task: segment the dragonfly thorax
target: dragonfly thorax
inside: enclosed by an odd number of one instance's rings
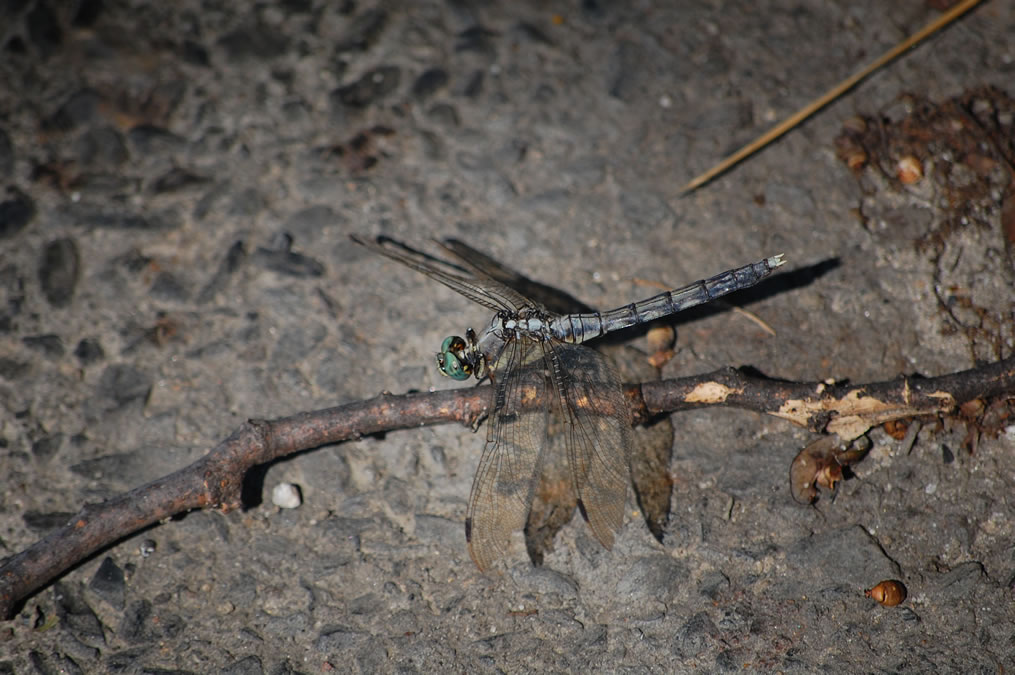
[[[501,312],[494,318],[491,328],[502,340],[518,339],[524,337],[542,337],[546,332],[549,326],[548,315],[536,308],[528,307],[516,312]]]

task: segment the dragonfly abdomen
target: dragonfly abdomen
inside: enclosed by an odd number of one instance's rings
[[[578,344],[604,335],[611,332],[671,315],[683,310],[706,303],[732,292],[753,286],[771,273],[773,269],[783,264],[781,254],[749,265],[721,273],[707,279],[697,281],[682,288],[664,292],[642,301],[604,312],[568,315],[554,318],[548,327],[556,339]]]

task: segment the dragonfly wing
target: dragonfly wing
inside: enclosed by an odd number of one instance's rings
[[[549,411],[547,437],[541,460],[539,474],[534,488],[528,517],[524,530],[526,546],[531,561],[537,566],[542,565],[546,554],[553,550],[553,542],[557,533],[573,519],[577,504],[577,496],[574,491],[574,483],[571,474],[566,443],[567,436],[562,431],[566,427],[558,408],[555,404]]]
[[[442,247],[466,266],[478,277],[490,279],[515,291],[528,301],[534,301],[552,313],[563,314],[578,312],[593,312],[593,308],[581,302],[572,296],[553,287],[531,279],[506,266],[482,252],[457,239],[448,238],[439,242]]]
[[[542,360],[542,351],[536,343],[524,340],[513,340],[506,345],[503,353],[493,369],[496,389],[496,399],[488,430],[488,438],[473,482],[466,523],[466,535],[471,556],[480,570],[487,570],[506,552],[512,533],[522,529],[525,524],[531,502],[534,482],[540,471],[541,459],[546,442],[548,389],[547,376]]]
[[[518,293],[491,278],[476,278],[463,268],[459,266],[416,250],[387,237],[382,237],[372,240],[354,234],[349,237],[355,242],[377,253],[424,274],[448,287],[473,301],[494,311],[509,310],[517,310],[533,304]]]
[[[582,514],[600,543],[608,549],[612,547],[615,532],[619,530],[623,522],[627,486],[630,480],[631,417],[618,374],[613,365],[598,352],[583,346],[556,342],[547,344],[548,355],[552,362],[555,386],[564,416],[567,452],[572,478]]]

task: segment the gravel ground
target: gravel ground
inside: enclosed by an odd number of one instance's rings
[[[201,456],[246,418],[282,416],[394,392],[453,387],[432,368],[432,353],[445,335],[487,322],[488,312],[419,275],[354,247],[347,233],[384,233],[415,244],[451,235],[596,307],[614,307],[782,251],[793,280],[745,305],[774,335],[735,311],[700,313],[678,320],[677,354],[662,370],[665,378],[743,364],[791,380],[887,380],[903,373],[944,374],[1012,355],[1013,279],[999,214],[1008,174],[987,142],[958,155],[934,133],[922,136],[924,178],[908,185],[862,161],[851,172],[836,141],[860,114],[881,130],[885,162],[920,101],[939,105],[982,86],[1011,87],[1015,70],[1015,4],[994,0],[882,71],[763,153],[687,198],[678,187],[940,13],[924,0],[631,2],[219,2],[35,1],[0,6],[0,483],[0,553],[20,552],[80,508],[175,470]],[[872,451],[836,495],[809,508],[792,501],[787,484],[788,463],[813,436],[773,417],[717,408],[673,416],[672,510],[663,545],[651,536],[634,505],[612,551],[602,550],[579,517],[563,529],[541,567],[532,567],[519,536],[502,575],[479,574],[466,552],[462,523],[482,438],[453,425],[404,431],[319,449],[267,467],[261,504],[232,513],[195,512],[128,537],[30,599],[15,620],[0,624],[0,672],[236,673],[570,671],[999,672],[1015,668],[1014,428],[971,439],[966,424],[928,420],[909,451],[881,428],[871,431]],[[882,579],[902,579],[910,594],[899,607],[881,607],[862,593]],[[1011,149],[1012,114],[986,94],[972,108],[994,115]],[[300,486],[302,506],[280,510],[269,496],[284,481]],[[979,193],[948,202],[940,176]]]

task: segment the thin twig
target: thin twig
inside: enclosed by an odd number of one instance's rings
[[[399,395],[384,394],[363,402],[272,420],[249,420],[201,459],[169,475],[98,504],[87,505],[64,526],[0,564],[0,617],[11,618],[28,597],[82,562],[134,532],[180,513],[209,507],[227,511],[240,507],[242,482],[249,468],[299,452],[380,432],[453,422],[471,426],[486,414],[492,401],[492,387],[485,386],[430,393]],[[625,392],[635,420],[644,421],[659,414],[709,406],[730,406],[774,415],[816,432],[837,433],[846,441],[885,421],[913,416],[949,413],[964,402],[978,398],[1015,397],[1015,357],[979,368],[930,379],[905,377],[866,385],[829,385],[825,383],[777,381],[728,367],[705,375],[626,386]]]

